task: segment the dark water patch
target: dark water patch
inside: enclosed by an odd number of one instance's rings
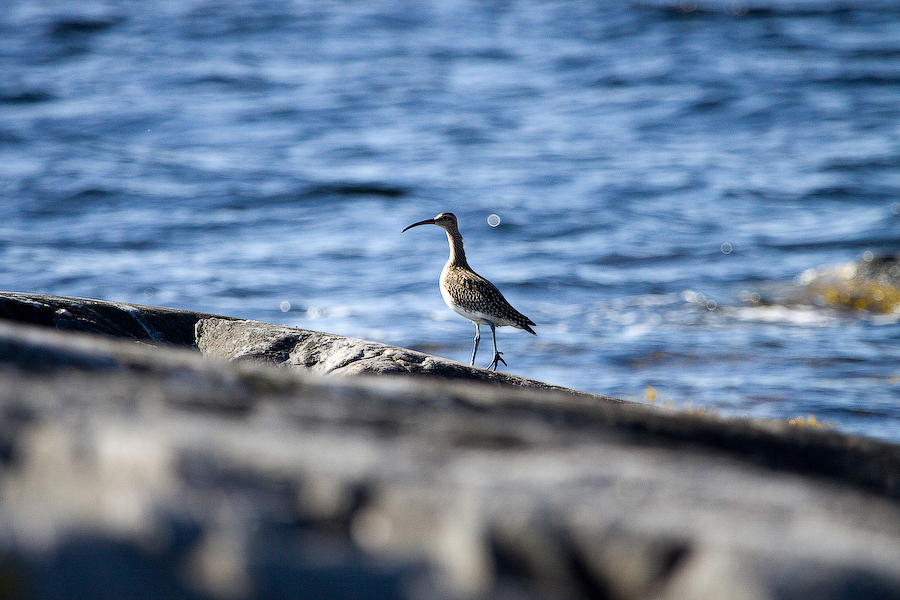
[[[2,129],[0,129],[0,144],[23,144],[27,138],[13,131]]]
[[[50,101],[55,99],[54,95],[44,90],[34,89],[0,89],[0,103],[4,104],[17,105],[37,104]]]
[[[187,39],[200,40],[284,31],[291,32],[299,20],[296,9],[284,0],[278,0],[271,2],[257,1],[245,2],[229,2],[224,0],[205,2],[189,11],[179,23],[182,34]],[[307,13],[303,17],[309,18],[311,14]]]
[[[740,98],[736,93],[720,92],[714,93],[709,93],[700,99],[692,103],[685,111],[686,114],[699,113],[703,113],[719,111],[727,108]]]
[[[848,158],[832,159],[822,165],[821,170],[825,172],[842,172],[851,173],[861,171],[869,171],[887,169],[897,169],[900,165],[900,155],[895,156],[880,156],[856,158]]]
[[[660,17],[668,19],[680,19],[704,16],[715,14],[719,12],[692,0],[678,0],[674,2],[649,3],[645,2],[635,4],[635,8],[645,11],[657,13]]]
[[[103,141],[113,138],[142,135],[159,122],[160,115],[152,113],[136,113],[128,112],[124,113],[109,108],[84,114],[71,114],[61,115],[51,112],[51,116],[42,116],[31,121],[43,138],[51,138],[62,146],[68,143],[87,142],[98,140]],[[77,155],[65,155],[64,158],[82,158],[90,155],[93,150],[102,155],[109,149],[93,145],[80,146]]]
[[[580,54],[569,54],[559,57],[554,61],[555,67],[557,71],[573,71],[580,72],[587,69],[599,68],[603,66],[603,61],[598,57],[592,54],[584,53]]]
[[[838,239],[809,239],[786,242],[770,238],[761,237],[758,241],[760,245],[770,249],[776,249],[788,253],[841,250],[851,258],[864,249],[875,248],[880,248],[891,243],[896,244],[897,236],[887,233],[869,232]]]
[[[23,191],[33,199],[29,201],[24,201],[20,203],[23,213],[32,219],[44,219],[51,217],[67,216],[71,217],[87,213],[95,213],[104,208],[116,205],[123,200],[120,192],[111,188],[75,186],[67,188],[60,185],[56,188],[36,187],[30,187]]]
[[[802,197],[802,201],[821,200],[837,200],[860,199],[871,194],[871,192],[865,188],[838,185],[818,188],[812,190],[806,193]]]
[[[884,47],[873,47],[869,48],[858,48],[852,49],[846,52],[847,58],[880,59],[885,59],[889,60],[896,59],[900,60],[900,48]]]
[[[287,121],[294,122],[301,121],[304,114],[304,112],[295,105],[289,104],[268,108],[261,111],[257,107],[244,113],[240,120],[245,123],[253,123],[268,124],[273,122]]]
[[[267,194],[258,194],[252,193],[253,184],[244,185],[241,191],[234,190],[211,200],[218,207],[241,210],[295,206],[299,208],[313,206],[318,203],[325,202],[333,203],[338,201],[349,202],[360,199],[369,198],[388,200],[402,198],[410,194],[411,190],[407,188],[374,182],[370,183],[304,183],[292,185],[292,191]],[[259,184],[262,185],[268,178],[262,177]],[[283,178],[273,174],[273,178]],[[280,218],[274,215],[274,219]],[[265,219],[264,215],[259,216]]]
[[[401,198],[410,194],[411,190],[407,188],[378,183],[335,183],[333,184],[323,184],[312,186],[305,191],[306,195],[311,196],[329,196],[358,197],[365,196],[392,199]]]
[[[274,83],[260,76],[252,75],[243,75],[239,76],[220,74],[210,74],[193,78],[189,78],[184,80],[181,85],[188,87],[202,87],[219,88],[225,90],[232,90],[244,92],[261,92],[270,90],[276,87]]]
[[[554,293],[560,293],[566,290],[583,290],[598,292],[607,286],[600,285],[596,282],[571,273],[563,273],[551,275],[532,275],[515,282],[507,282],[506,286],[517,288],[524,291],[543,291],[550,290]],[[476,271],[484,269],[477,268]]]
[[[606,74],[598,78],[594,78],[588,87],[607,88],[614,89],[625,88],[633,82],[619,75],[610,73],[611,74]]]
[[[97,37],[111,30],[124,21],[122,17],[108,16],[110,17],[58,17],[47,25],[46,34],[47,43],[36,43],[37,48],[32,55],[39,62],[52,62],[58,60],[66,60],[87,55],[97,46]]]
[[[827,85],[841,87],[848,86],[871,87],[893,87],[900,86],[900,71],[894,69],[890,69],[882,72],[868,72],[864,73],[850,72],[827,77],[816,78],[814,82]]]
[[[706,183],[699,174],[683,172],[674,177],[666,177],[664,181],[649,179],[632,181],[618,188],[618,192],[627,198],[643,200],[668,196],[672,194],[697,190],[706,187]],[[662,128],[658,125],[648,124],[637,128],[651,130],[658,134]]]
[[[75,192],[68,197],[66,201],[75,202],[80,202],[89,203],[95,206],[97,200],[112,198],[119,194],[115,191],[110,189],[100,188],[86,188]]]
[[[636,356],[619,357],[621,364],[627,368],[635,370],[642,369],[655,365],[670,364],[668,365],[676,364],[682,366],[696,365],[702,361],[706,361],[706,357],[696,354],[687,354],[661,350],[652,350],[645,354]]]
[[[597,230],[598,226],[602,224],[593,219],[580,219],[574,221],[560,217],[546,217],[554,221],[544,221],[536,214],[537,219],[524,229],[523,233],[533,236],[532,241],[572,240],[587,237],[593,237]],[[497,229],[510,227],[514,224],[503,219]],[[546,253],[536,252],[535,258],[545,258],[550,256]]]
[[[506,49],[499,47],[489,47],[475,50],[468,55],[469,57],[483,60],[494,61],[512,61],[520,58],[515,54]]]
[[[860,13],[889,14],[898,12],[896,5],[889,0],[876,0],[872,2],[846,2],[842,1],[826,2],[809,1],[761,2],[745,0],[728,0],[716,1],[694,0],[665,0],[660,2],[641,2],[634,5],[637,9],[657,12],[668,17],[682,18],[687,16],[728,15],[751,19],[791,18],[790,19],[827,16],[844,20],[849,15]]]
[[[51,37],[60,40],[69,40],[72,38],[79,38],[105,32],[120,24],[125,20],[124,17],[110,16],[106,17],[95,18],[85,17],[61,17],[50,23],[47,30],[47,34]]]
[[[335,160],[346,160],[373,159],[379,157],[383,154],[381,151],[377,150],[371,146],[357,143],[333,149],[330,154]]]
[[[865,417],[882,417],[887,416],[886,411],[864,407],[855,406],[857,407],[833,408],[835,407],[820,409],[823,414],[834,416],[835,418],[839,418],[840,416]]]
[[[366,258],[366,254],[357,249],[351,248],[344,248],[346,249],[327,251],[321,253],[322,258],[329,261],[334,261],[339,264],[348,261],[358,261]]]
[[[452,126],[445,129],[443,133],[449,140],[452,143],[464,146],[483,145],[492,141],[488,128],[469,126]]]
[[[585,263],[603,266],[620,267],[628,267],[649,265],[661,265],[673,263],[679,263],[689,256],[695,256],[701,254],[694,249],[671,247],[663,254],[632,254],[628,255],[622,254],[607,254],[592,260]]]
[[[267,288],[228,287],[217,291],[217,295],[227,297],[239,298],[244,299],[266,297],[271,294],[271,290]]]
[[[864,365],[869,362],[867,359],[847,356],[833,356],[829,357],[812,357],[795,359],[798,364],[815,367],[826,367],[830,369],[846,365]]]

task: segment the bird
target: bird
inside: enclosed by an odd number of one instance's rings
[[[510,326],[525,330],[533,335],[537,335],[531,326],[537,326],[533,321],[512,307],[495,285],[473,271],[467,262],[463,244],[463,236],[459,233],[457,217],[452,212],[442,212],[432,219],[427,219],[408,226],[402,232],[421,225],[437,225],[446,231],[450,248],[449,258],[440,275],[439,286],[443,298],[446,304],[457,313],[473,322],[476,328],[471,364],[473,367],[480,340],[480,326],[487,324],[491,330],[494,355],[491,363],[487,368],[496,371],[499,363],[507,364],[497,349],[496,336],[496,327]]]

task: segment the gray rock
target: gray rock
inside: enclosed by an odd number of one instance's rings
[[[231,360],[249,360],[280,365],[322,375],[415,375],[434,378],[488,382],[582,394],[607,402],[621,403],[625,401],[610,397],[588,394],[514,375],[470,366],[458,362],[395,346],[320,332],[259,322],[207,317],[198,320],[195,327],[196,344],[204,355]]]
[[[0,319],[51,327],[58,329],[87,332],[153,342],[189,345],[194,345],[194,325],[198,320],[212,315],[174,309],[86,299],[36,294],[0,292]]]
[[[501,372],[493,372],[403,348],[321,332],[189,311],[96,300],[24,293],[0,292],[0,319],[52,327],[58,329],[95,333],[153,343],[168,343],[199,348],[204,355],[231,360],[248,360],[279,365],[323,375],[348,375],[371,374],[415,375],[445,379],[483,381],[544,389],[566,391],[618,403],[625,402],[615,398],[584,393]]]
[[[879,285],[896,289],[900,289],[900,254],[892,256],[881,255],[875,256],[866,254],[858,263],[854,277],[858,280],[875,282]]]
[[[857,261],[833,265],[825,265],[807,270],[790,283],[770,284],[768,291],[762,290],[745,295],[745,300],[752,305],[763,305],[808,306],[842,311],[857,312],[864,311],[876,314],[895,315],[900,309],[900,256],[873,255],[868,251]]]
[[[0,596],[14,598],[613,598],[622,599],[729,598],[900,598],[900,449],[895,445],[826,430],[674,412],[551,389],[435,377],[379,375],[320,377],[375,356],[371,374],[390,351],[375,345],[358,360],[328,360],[346,342],[283,328],[184,313],[149,317],[91,301],[74,314],[98,316],[80,321],[88,331],[120,331],[133,318],[174,339],[197,324],[199,346],[220,338],[223,360],[201,355],[195,348],[141,343],[138,329],[128,329],[127,340],[0,321]],[[245,357],[280,364],[306,364],[304,356],[315,356],[308,367],[278,368]],[[268,335],[284,340],[280,354],[264,343]],[[44,296],[40,305],[61,306]]]

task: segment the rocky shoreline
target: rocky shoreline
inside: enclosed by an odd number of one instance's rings
[[[462,365],[415,351],[323,333],[188,311],[33,294],[0,293],[0,411],[0,515],[0,598],[307,598],[900,598],[900,446],[829,430],[676,412]]]

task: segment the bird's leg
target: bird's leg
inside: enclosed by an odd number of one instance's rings
[[[474,366],[475,358],[480,340],[480,327],[478,323],[475,323],[476,331],[474,342],[474,347],[470,365]]]
[[[492,369],[496,371],[498,366],[498,362],[502,362],[506,367],[507,363],[501,358],[502,353],[497,351],[496,338],[496,327],[492,322],[488,322],[491,328],[494,355],[492,363],[489,365],[488,369]]]

